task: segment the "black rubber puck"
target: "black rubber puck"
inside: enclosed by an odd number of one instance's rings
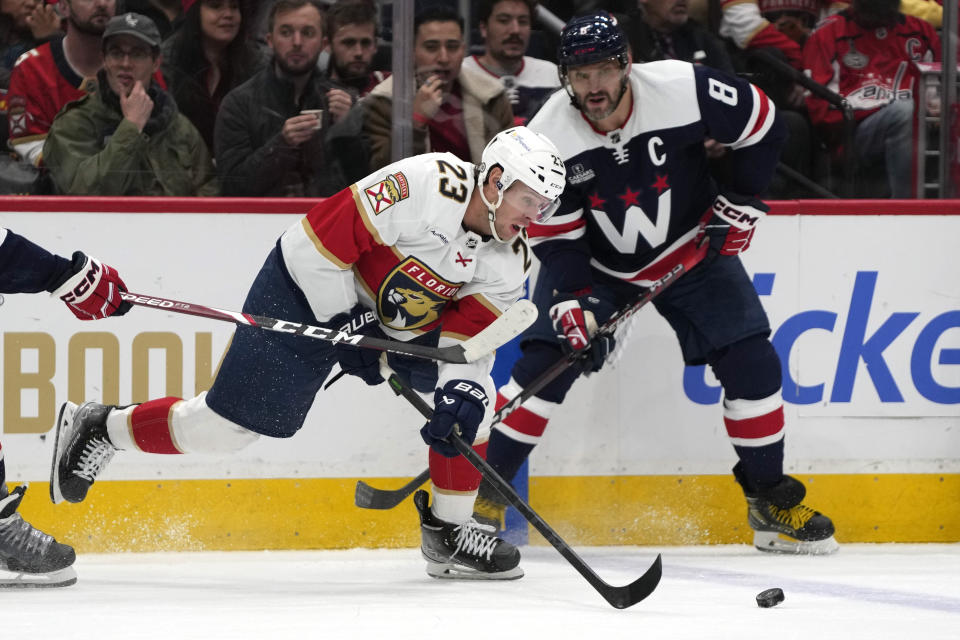
[[[781,588],[771,588],[760,593],[756,596],[756,600],[759,607],[764,608],[768,608],[773,607],[784,601],[785,597]]]

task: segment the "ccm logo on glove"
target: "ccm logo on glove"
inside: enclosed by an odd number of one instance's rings
[[[749,247],[757,224],[766,214],[768,207],[757,198],[732,196],[728,197],[720,193],[705,216],[710,221],[702,222],[702,233],[709,237],[711,248],[721,255],[737,255],[746,251]]]
[[[121,294],[127,290],[126,286],[115,269],[78,251],[73,254],[72,267],[73,275],[52,292],[52,295],[62,300],[76,317],[82,320],[100,319],[112,315],[124,315],[131,307],[131,303],[123,301]]]

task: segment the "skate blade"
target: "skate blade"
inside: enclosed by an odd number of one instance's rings
[[[9,570],[0,562],[0,588],[51,588],[71,586],[77,582],[77,576],[72,566],[57,571],[46,573],[32,573],[13,571]]]
[[[50,484],[50,496],[53,503],[58,504],[65,500],[60,490],[59,475],[59,462],[63,454],[62,448],[65,448],[69,438],[67,433],[72,425],[74,416],[79,406],[69,401],[62,405],[59,413],[56,427],[53,458],[51,463]]]
[[[754,531],[754,546],[759,550],[764,552],[799,555],[829,555],[838,551],[839,545],[833,536],[817,541],[801,541],[777,532],[770,532]]]
[[[519,566],[506,571],[492,573],[479,571],[466,566],[453,563],[439,563],[427,560],[426,572],[429,576],[439,579],[464,580],[514,580],[523,577],[524,572]]]

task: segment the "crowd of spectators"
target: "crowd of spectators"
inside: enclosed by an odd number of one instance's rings
[[[0,0],[0,128],[9,152],[0,156],[0,193],[35,193],[121,195],[328,196],[392,160],[393,79],[390,74],[390,4],[365,0]],[[841,194],[859,197],[916,197],[914,165],[917,124],[938,120],[937,102],[918,119],[919,74],[916,63],[939,61],[942,8],[936,0],[635,0],[544,2],[539,3],[564,21],[582,11],[607,8],[622,22],[634,62],[674,58],[747,76],[774,100],[790,131],[770,198],[817,197],[824,193],[808,185],[856,184],[859,176],[884,176]],[[471,4],[471,16],[457,13],[462,4],[453,0],[417,0],[413,37],[413,153],[444,150],[478,163],[483,146],[500,130],[528,121],[560,84],[555,63],[546,52],[552,33],[537,22],[537,0],[482,0]],[[704,140],[717,172],[723,172],[724,147]],[[30,182],[15,181],[29,168]]]

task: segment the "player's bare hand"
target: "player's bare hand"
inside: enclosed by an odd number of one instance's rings
[[[137,126],[138,131],[142,132],[153,110],[154,103],[145,90],[142,83],[138,80],[130,91],[126,96],[121,93],[120,98],[121,110],[125,118]]]
[[[443,81],[438,75],[429,75],[420,86],[414,96],[413,105],[413,112],[418,113],[425,118],[429,120],[435,116],[441,106],[443,99]]]
[[[30,30],[33,37],[38,40],[46,40],[61,31],[61,19],[56,10],[54,5],[41,1],[34,8],[31,12],[25,19],[25,21]]]
[[[334,123],[339,122],[349,111],[353,105],[353,101],[349,93],[340,89],[333,88],[328,91],[326,95],[327,99],[327,107],[331,114],[332,119]]]
[[[722,157],[726,152],[726,147],[712,138],[706,138],[704,142],[704,147],[706,154],[709,159],[714,159]]]
[[[296,147],[311,139],[317,132],[317,119],[315,115],[311,114],[302,114],[291,117],[285,121],[281,131],[282,136],[285,142],[290,146]]]

